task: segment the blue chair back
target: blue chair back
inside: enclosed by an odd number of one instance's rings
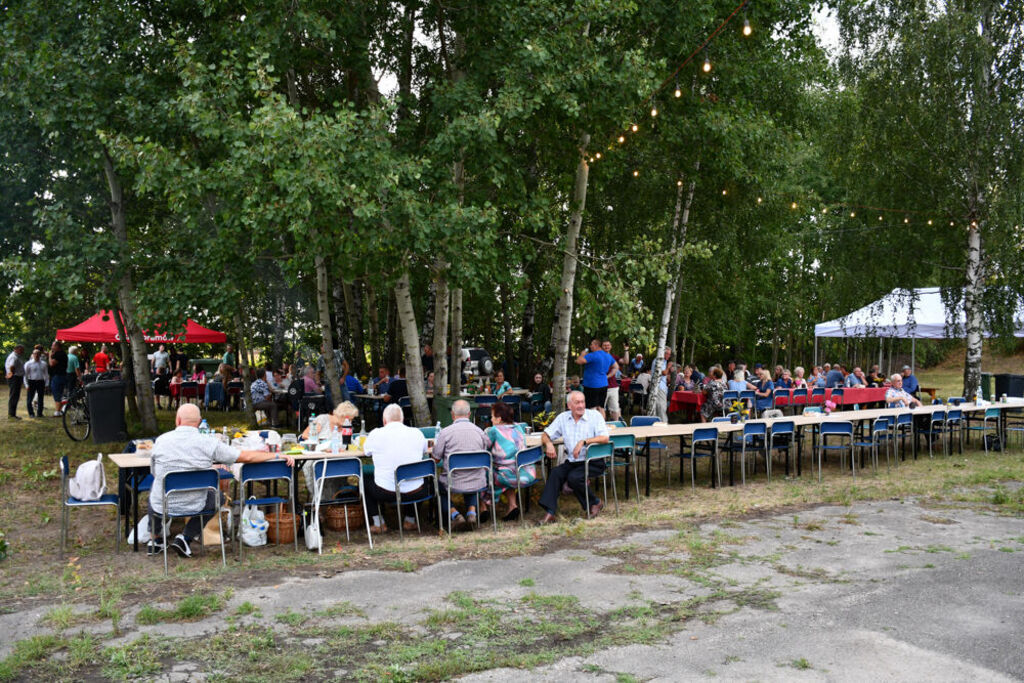
[[[897,427],[906,425],[908,426],[913,424],[913,416],[909,413],[901,413],[895,417]]]
[[[791,395],[789,389],[781,388],[783,389],[773,389],[773,401],[782,398],[789,399]]]
[[[437,430],[438,432],[436,425],[431,427],[420,427],[419,429],[423,435],[427,439],[437,439]]]
[[[888,433],[888,431],[890,426],[888,418],[882,417],[884,418],[879,418],[874,421],[872,429],[872,433],[880,433],[878,432]]]
[[[490,453],[486,451],[475,451],[473,452],[459,452],[453,453],[447,456],[448,471],[462,469],[490,468],[492,462]]]
[[[834,403],[841,404],[841,400],[844,395],[844,388],[836,388],[832,390],[831,399]]]
[[[963,411],[959,409],[952,409],[948,411],[946,418],[947,422],[954,421],[961,421],[963,418]]]
[[[746,400],[752,400],[750,401],[756,400],[756,393],[751,390],[745,390],[740,392],[739,398]]]
[[[635,436],[631,434],[614,434],[610,436],[612,445],[616,449],[634,449],[636,442]]]
[[[655,416],[635,416],[631,418],[630,425],[632,427],[637,427],[650,426],[656,423],[659,419]]]
[[[941,423],[945,421],[946,417],[946,411],[936,411],[931,414],[930,419],[930,423]]]
[[[249,463],[243,464],[241,472],[240,482],[243,487],[246,482],[253,481],[259,481],[291,478],[291,469],[284,460],[274,460],[256,463]]]
[[[777,421],[772,425],[771,430],[772,435],[787,434],[793,434],[795,429],[793,421],[787,421]]]
[[[518,395],[508,394],[510,393],[504,393],[500,398],[501,402],[506,403],[513,406],[522,402],[522,398]]]
[[[591,460],[595,459],[608,458],[612,456],[614,449],[613,443],[607,443],[597,444],[589,446],[586,450],[586,459]]]
[[[475,401],[479,407],[480,406],[491,405],[497,402],[497,397],[493,395],[479,395],[475,397]]]
[[[362,462],[357,458],[349,458],[340,458],[328,459],[315,462],[314,467],[314,479],[320,479],[321,477],[328,478],[345,477],[354,476],[358,477],[362,475]]]
[[[212,469],[177,471],[167,473],[164,479],[164,496],[174,491],[196,490],[209,488],[217,491],[219,484],[219,473]]]
[[[716,416],[712,418],[712,423],[725,422],[732,422],[731,418],[728,416]]]
[[[767,434],[767,424],[763,422],[746,422],[743,426],[743,437],[745,438],[749,436],[763,436]]]
[[[850,422],[823,422],[820,427],[820,432],[821,436],[832,435],[844,435],[852,437],[853,435],[853,424]]]
[[[411,408],[411,401],[409,397],[402,397],[398,399],[398,405],[403,408]]]
[[[966,401],[963,397],[948,397],[946,402],[950,405],[959,406]]]
[[[986,408],[983,419],[999,419],[1000,415],[1000,409],[996,408]]]
[[[694,430],[691,443],[710,441],[718,441],[718,429],[714,427],[706,427],[704,428],[698,428]]]
[[[406,464],[400,465],[395,469],[395,475],[396,485],[404,481],[426,477],[435,476],[436,472],[436,467],[433,461],[428,459]]]
[[[723,392],[723,401],[734,401],[739,399],[739,391],[735,390],[727,390]]]
[[[937,397],[931,401],[931,405],[944,405],[944,403],[942,399]]]
[[[520,449],[515,456],[517,470],[521,467],[527,466],[541,461],[544,457],[542,449],[539,445],[527,448]]]
[[[806,400],[808,396],[808,392],[807,388],[799,388],[793,390],[792,396],[794,401],[795,401],[799,398]]]

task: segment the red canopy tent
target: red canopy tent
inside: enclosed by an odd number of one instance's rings
[[[113,311],[102,311],[75,326],[57,331],[56,338],[62,341],[98,342],[119,342],[120,338]],[[158,332],[143,332],[146,343],[225,343],[227,338],[225,334],[202,326],[188,318],[184,334],[173,335]]]

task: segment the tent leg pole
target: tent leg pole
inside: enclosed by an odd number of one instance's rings
[[[819,337],[815,336],[814,341],[814,362],[813,364],[816,368],[818,364],[818,338]]]
[[[916,338],[912,338],[912,349],[911,368],[912,374],[916,373]]]

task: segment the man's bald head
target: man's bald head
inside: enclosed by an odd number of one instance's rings
[[[452,405],[451,412],[454,418],[462,418],[469,417],[471,412],[471,408],[468,402],[462,399],[455,401]]]
[[[186,403],[179,407],[176,414],[176,426],[198,426],[201,421],[201,413],[199,408],[196,404]]]

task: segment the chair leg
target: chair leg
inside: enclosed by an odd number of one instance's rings
[[[400,541],[404,541],[404,536],[402,512],[400,490],[400,486],[396,485],[396,505],[397,525],[400,532]]]
[[[62,520],[61,527],[60,550],[60,559],[63,560],[65,551],[68,520],[68,507],[62,499]]]
[[[162,533],[163,559],[164,561],[165,577],[168,573],[167,539],[168,522],[166,515],[166,508],[161,516],[162,524],[161,535]]]
[[[617,492],[617,486],[615,477],[614,472],[614,467],[611,467],[611,473],[612,487],[615,504],[615,513],[617,517],[619,514],[619,508]],[[614,455],[613,460],[614,462]],[[628,492],[628,485],[627,490]]]
[[[771,450],[768,446],[767,438],[766,436],[765,443],[765,450],[766,472],[767,482],[770,483],[771,479]]]
[[[746,482],[745,479],[746,470],[745,463],[745,454],[746,438],[741,445],[741,482],[744,486]]]

